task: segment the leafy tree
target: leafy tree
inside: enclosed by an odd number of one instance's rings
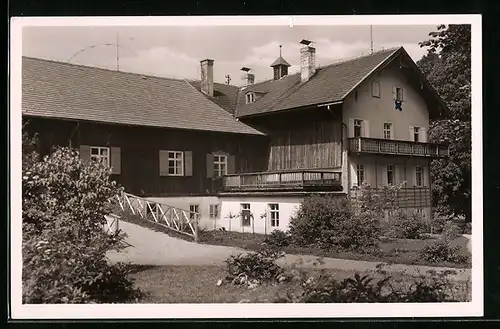
[[[470,25],[439,25],[436,31],[429,33],[430,39],[420,43],[420,47],[427,47],[428,53],[417,63],[427,77],[427,78],[450,109],[451,117],[431,122],[429,136],[430,142],[445,143],[450,145],[450,159],[438,159],[433,161],[431,165],[431,171],[433,182],[433,193],[435,205],[439,213],[450,216],[463,215],[469,223],[471,219],[471,29]]]

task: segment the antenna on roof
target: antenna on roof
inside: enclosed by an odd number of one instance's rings
[[[373,54],[373,34],[372,25],[370,25],[370,40],[371,50],[371,54]]]
[[[231,80],[231,79],[230,75],[225,75],[226,80],[226,84],[229,85]]]

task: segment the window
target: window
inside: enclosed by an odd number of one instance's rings
[[[220,177],[227,174],[227,156],[225,155],[215,155],[213,156],[214,162],[214,167],[213,165],[214,171],[214,177]]]
[[[392,139],[392,123],[384,123],[383,133],[384,135],[384,139]]]
[[[183,165],[184,156],[183,158],[183,152],[179,151],[168,151],[168,174],[171,175],[177,176],[181,176],[184,174],[183,171],[184,166]]]
[[[192,219],[198,219],[199,217],[199,205],[195,204],[189,206],[190,212],[189,218]]]
[[[394,165],[387,165],[387,184],[390,185],[394,185]]]
[[[423,167],[421,166],[416,166],[415,171],[415,182],[416,186],[420,187],[423,186]]]
[[[420,140],[420,134],[421,128],[419,127],[413,127],[413,135],[414,141],[419,142]]]
[[[425,214],[423,208],[416,208],[415,210],[414,208],[414,213],[420,215],[425,216]]]
[[[357,180],[357,186],[362,186],[365,180],[365,168],[364,164],[357,164],[356,168]]]
[[[375,97],[380,98],[380,83],[377,81],[373,81],[372,84],[372,96]]]
[[[354,137],[361,137],[362,133],[362,125],[363,121],[359,119],[354,119]]]
[[[399,101],[403,101],[403,89],[399,87],[397,87],[395,88],[396,94],[396,98],[395,100]]]
[[[269,204],[270,222],[270,226],[273,227],[279,227],[279,204]]]
[[[209,205],[209,215],[210,219],[215,219],[219,218],[219,205],[217,204],[211,204],[213,205]]]
[[[104,165],[109,167],[110,165],[110,160],[109,153],[110,155],[109,148],[107,147],[97,147],[91,146],[90,149],[90,159],[96,161],[103,163]]]
[[[255,100],[255,94],[252,92],[250,92],[246,94],[246,104],[249,104],[254,102]]]
[[[241,206],[241,214],[242,226],[247,226],[247,227],[251,225],[251,219],[250,204],[246,203],[242,203]]]

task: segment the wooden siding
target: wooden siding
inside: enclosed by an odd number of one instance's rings
[[[254,171],[263,171],[267,169],[267,154],[268,142],[266,137],[208,132],[113,125],[81,122],[72,140],[72,146],[76,148],[82,145],[120,147],[121,153],[121,174],[111,176],[130,193],[145,196],[206,195],[215,194],[214,180],[207,177],[207,154],[221,151],[233,155],[235,159],[234,173]],[[52,146],[56,145],[69,146],[69,139],[76,126],[76,122],[31,118],[27,131],[39,133],[40,141],[40,150],[43,155],[48,154]],[[159,150],[186,151],[192,151],[192,176],[159,176]]]

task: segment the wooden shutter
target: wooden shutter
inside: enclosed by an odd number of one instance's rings
[[[414,141],[414,126],[409,126],[410,141]]]
[[[395,174],[395,183],[398,184],[403,182],[406,181],[406,186],[410,185],[409,184],[408,174],[405,179],[405,166],[403,165],[396,165],[394,166]]]
[[[396,86],[393,86],[392,92],[393,98],[393,100],[396,100],[397,98],[397,93]]]
[[[394,128],[394,124],[392,123],[391,122],[390,129],[391,139],[394,140],[395,140]]]
[[[365,137],[370,137],[370,132],[369,121],[367,120],[363,120],[362,123],[362,136]]]
[[[401,88],[401,101],[404,101],[405,100],[404,95],[404,90],[405,89]]]
[[[207,154],[206,162],[207,178],[213,178],[214,170],[214,162],[213,155],[211,154]]]
[[[83,161],[84,162],[88,162],[90,159],[90,146],[88,145],[80,145],[80,157]]]
[[[430,174],[429,167],[427,166],[422,165],[422,178],[423,186],[428,187],[430,186]]]
[[[192,151],[185,151],[184,154],[184,175],[187,176],[192,176],[193,174],[193,166],[192,155]]]
[[[428,138],[427,140],[427,135],[426,128],[422,127],[420,130],[421,140],[423,142],[427,142]]]
[[[111,162],[112,174],[121,174],[121,148],[119,147],[112,147],[110,148],[111,156],[110,158]]]
[[[236,173],[235,166],[235,156],[233,155],[228,155],[227,160],[227,173],[230,174],[234,174]]]
[[[168,151],[160,150],[159,153],[159,172],[160,176],[168,176]]]
[[[349,118],[348,131],[348,137],[350,138],[354,137],[354,120],[353,118]]]

